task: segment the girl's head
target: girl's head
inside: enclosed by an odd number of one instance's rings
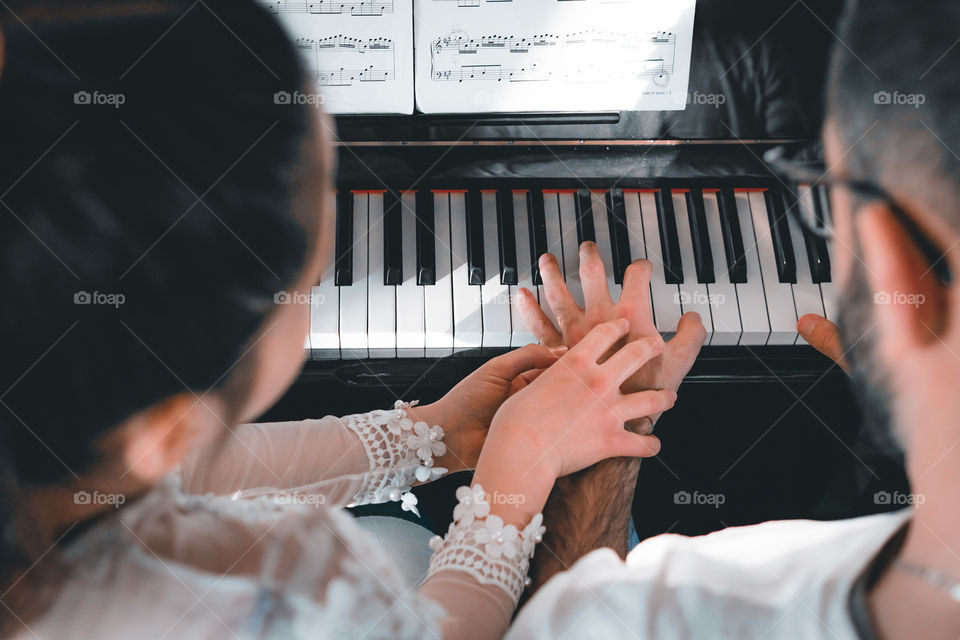
[[[317,279],[329,236],[325,229],[331,158],[321,135],[326,126],[314,108],[283,96],[310,91],[297,52],[275,20],[252,0],[208,0],[201,2],[100,0],[88,3],[36,3],[3,21],[5,48],[0,76],[0,444],[7,506],[16,508],[20,489],[78,485],[87,479],[133,478],[147,485],[178,462],[185,452],[239,420],[255,417],[275,400],[299,370],[309,315],[302,296]]]

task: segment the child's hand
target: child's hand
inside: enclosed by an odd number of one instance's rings
[[[640,368],[663,352],[663,340],[657,335],[627,343],[602,364],[597,363],[628,333],[629,323],[623,319],[598,325],[554,365],[544,372],[524,390],[507,400],[494,419],[479,461],[475,478],[492,497],[492,505],[497,506],[497,493],[506,494],[505,502],[519,507],[497,515],[521,525],[542,508],[556,478],[582,469],[604,459],[623,456],[644,457],[655,455],[659,450],[659,442],[655,437],[635,434],[624,429],[624,423],[632,419],[659,414],[673,406],[677,395],[671,390],[647,390],[630,393],[620,392],[621,384]]]
[[[489,428],[494,416],[506,399],[529,384],[547,367],[556,362],[558,356],[547,348],[537,345],[529,345],[492,359],[491,359],[459,383],[438,402],[411,411],[412,418],[441,426],[444,430],[444,442],[448,452],[435,460],[437,466],[447,468],[452,472],[475,468]]]

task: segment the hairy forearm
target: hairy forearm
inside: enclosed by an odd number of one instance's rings
[[[530,575],[533,580],[526,596],[531,595],[555,574],[567,569],[585,554],[597,548],[608,547],[614,550],[622,557],[626,556],[631,506],[641,459],[631,458],[616,458],[603,461],[591,467],[558,480],[544,508],[544,520],[547,532],[532,562]]]

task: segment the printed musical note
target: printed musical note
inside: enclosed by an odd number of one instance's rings
[[[674,33],[660,32],[643,36],[590,30],[560,35],[544,34],[522,37],[517,36],[489,35],[474,39],[461,32],[438,38],[431,47],[431,76],[434,80],[455,81],[496,81],[521,82],[558,80],[569,83],[601,83],[650,77],[666,78],[673,73],[676,53],[676,37]]]
[[[418,107],[425,112],[532,111],[558,111],[636,109],[671,110],[685,107],[696,0],[515,0],[509,4],[482,0],[416,0],[416,86]]]
[[[260,0],[285,25],[299,50],[313,84],[319,91],[324,109],[330,113],[412,113],[414,108],[413,67],[413,0]]]
[[[312,64],[313,74],[320,86],[350,87],[356,82],[384,82],[394,79],[396,74],[395,48],[392,40],[384,37],[362,39],[339,34],[320,39],[302,38],[297,39],[296,44]]]
[[[299,14],[349,15],[354,16],[381,16],[385,13],[394,13],[394,0],[346,2],[331,0],[318,0],[311,2],[304,0],[271,0],[265,4],[269,10],[276,14],[292,13]]]

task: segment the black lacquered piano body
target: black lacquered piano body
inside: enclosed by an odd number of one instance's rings
[[[310,353],[304,377],[335,378],[349,385],[438,384],[453,382],[487,358],[532,340],[519,323],[511,298],[518,285],[538,291],[535,256],[544,247],[556,255],[575,290],[577,246],[582,239],[596,240],[609,268],[611,290],[617,295],[623,270],[631,259],[646,258],[654,262],[653,305],[658,327],[667,336],[682,311],[699,311],[711,335],[690,381],[815,379],[827,372],[830,363],[796,339],[796,318],[809,311],[835,315],[827,247],[801,231],[785,212],[790,204],[829,209],[824,192],[800,186],[801,203],[789,198],[791,188],[772,175],[760,158],[770,146],[804,141],[662,141],[596,140],[512,141],[504,140],[447,141],[421,140],[402,142],[357,140],[339,145],[337,247],[314,301]],[[334,297],[338,312],[329,312]],[[421,228],[428,217],[435,225]]]

